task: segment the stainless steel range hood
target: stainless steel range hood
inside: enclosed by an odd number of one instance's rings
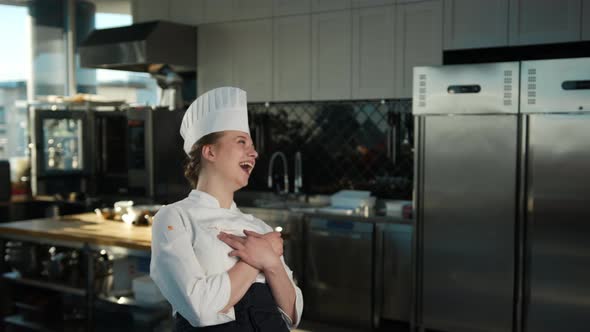
[[[98,68],[140,72],[152,72],[151,65],[168,65],[176,72],[196,72],[196,50],[197,40],[196,27],[192,26],[163,21],[154,21],[150,22],[140,23],[124,27],[94,30],[82,44],[79,49],[81,67]]]

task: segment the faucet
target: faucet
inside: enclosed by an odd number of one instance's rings
[[[277,157],[279,157],[282,159],[284,175],[284,190],[281,192],[287,194],[289,191],[289,183],[288,174],[287,159],[284,153],[279,151],[276,152],[272,154],[269,162],[268,175],[268,186],[269,188],[273,188],[273,170],[274,162]]]
[[[295,153],[294,164],[294,192],[295,194],[299,193],[301,188],[302,188],[303,183],[302,182],[302,160],[301,153],[302,152],[298,151]]]

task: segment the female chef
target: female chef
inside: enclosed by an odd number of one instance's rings
[[[222,87],[207,92],[195,100],[185,113],[180,130],[189,159],[185,168],[185,174],[194,188],[185,199],[163,207],[155,216],[152,231],[152,250],[150,275],[172,306],[175,316],[175,331],[240,331],[281,332],[294,328],[300,322],[303,306],[302,292],[293,282],[292,272],[285,264],[282,255],[282,238],[262,221],[239,210],[233,201],[234,192],[246,185],[258,155],[249,134],[246,93],[240,89],[232,87]]]

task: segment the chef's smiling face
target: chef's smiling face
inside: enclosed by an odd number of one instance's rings
[[[235,191],[247,185],[249,177],[255,165],[258,154],[254,147],[253,142],[249,134],[239,131],[225,131],[223,136],[211,147],[215,157],[212,161],[217,173],[236,186]]]

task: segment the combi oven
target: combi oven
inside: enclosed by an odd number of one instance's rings
[[[51,195],[78,192],[107,199],[147,198],[164,203],[184,197],[190,189],[188,182],[184,179],[182,166],[185,158],[179,129],[184,111],[145,107],[122,107],[103,111],[98,108],[74,109],[70,108],[53,110],[42,107],[31,108],[31,123],[35,126],[31,136],[32,176],[33,195]]]
[[[183,164],[185,157],[182,140],[179,130],[184,111],[170,111],[166,109],[146,108],[130,108],[123,111],[113,112],[93,112],[92,117],[94,142],[91,153],[94,157],[92,176],[93,191],[99,196],[112,195],[116,197],[150,197],[159,202],[165,203],[184,197],[190,189],[189,185],[183,175]]]

